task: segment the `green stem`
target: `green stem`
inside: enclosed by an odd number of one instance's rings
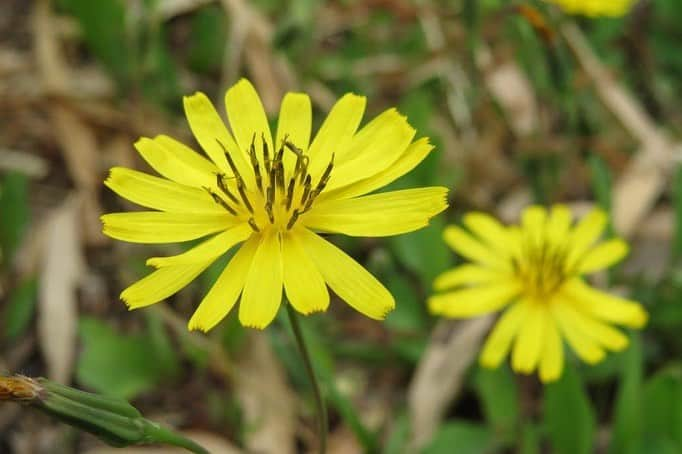
[[[301,331],[297,315],[295,310],[290,304],[286,304],[287,311],[294,335],[297,344],[305,365],[306,371],[314,391],[318,415],[319,454],[326,454],[327,434],[328,427],[326,406],[321,393],[320,387],[315,375],[309,353]]]

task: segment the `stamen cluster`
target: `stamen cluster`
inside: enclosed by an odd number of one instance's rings
[[[233,175],[232,178],[223,173],[216,174],[216,182],[217,192],[208,187],[204,188],[218,204],[234,216],[244,216],[248,218],[248,223],[254,232],[261,232],[269,224],[282,230],[290,230],[302,214],[310,210],[315,200],[325,188],[330,178],[334,163],[334,153],[326,168],[314,186],[309,171],[309,157],[285,136],[278,150],[271,156],[264,134],[261,134],[261,152],[260,160],[256,148],[256,136],[254,133],[249,150],[249,158],[256,185],[256,190],[249,190],[230,153],[224,145],[219,141]],[[287,151],[293,154],[297,160],[288,176],[283,157]]]
[[[513,268],[516,275],[525,285],[527,293],[541,300],[546,300],[565,282],[568,276],[566,265],[567,254],[565,248],[552,243],[546,238],[542,238],[538,241],[534,241],[530,238],[526,238],[521,244],[521,258],[512,260]]]

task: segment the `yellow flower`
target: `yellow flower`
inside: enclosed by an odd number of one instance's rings
[[[413,141],[415,131],[395,109],[387,110],[358,130],[365,108],[366,98],[347,93],[333,107],[311,143],[312,111],[308,95],[289,92],[283,99],[274,141],[261,101],[252,84],[243,78],[226,92],[225,103],[231,134],[205,94],[197,93],[184,99],[185,113],[194,136],[209,159],[169,137],[141,138],[135,145],[140,154],[162,178],[124,168],[113,168],[105,184],[119,195],[135,203],[157,211],[106,214],[102,217],[104,233],[112,238],[137,243],[171,243],[215,235],[180,255],[150,258],[146,263],[157,270],[122,291],[121,298],[132,309],[151,305],[177,293],[227,250],[242,243],[189,321],[188,328],[208,331],[223,319],[240,298],[239,321],[246,327],[264,328],[273,320],[281,303],[282,289],[296,311],[305,314],[327,310],[329,302],[328,286],[352,307],[372,319],[383,319],[394,307],[394,298],[367,270],[317,233],[339,233],[354,236],[388,236],[412,231],[427,225],[430,218],[446,208],[447,189],[438,187],[421,188],[366,195],[410,171],[428,155],[432,147],[426,138]]]
[[[566,206],[554,205],[549,214],[544,207],[532,206],[524,209],[521,226],[505,227],[487,214],[469,213],[462,220],[471,233],[452,225],[444,231],[444,239],[451,248],[475,263],[462,265],[439,276],[434,283],[435,290],[448,292],[430,297],[428,307],[433,313],[453,318],[468,318],[507,308],[491,332],[483,348],[480,359],[482,366],[497,368],[511,350],[511,364],[516,372],[531,374],[538,368],[541,381],[548,382],[559,378],[563,368],[563,337],[579,358],[592,365],[605,358],[605,350],[620,351],[627,346],[628,338],[611,324],[640,328],[646,323],[647,314],[640,304],[599,291],[586,283],[582,276],[608,267],[621,260],[627,253],[627,244],[619,238],[595,244],[607,224],[607,217],[602,210],[593,210],[572,229],[572,214]]]
[[[604,16],[617,17],[622,16],[628,13],[634,3],[634,0],[544,0],[556,4],[564,11],[569,14],[577,14],[591,17]]]

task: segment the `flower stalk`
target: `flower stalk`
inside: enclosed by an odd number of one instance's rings
[[[326,405],[322,396],[320,386],[315,374],[310,356],[303,336],[295,309],[290,304],[286,304],[287,312],[297,345],[304,362],[306,371],[312,385],[314,393],[318,416],[318,428],[319,450],[319,454],[326,454],[326,449],[328,425],[328,421]]]

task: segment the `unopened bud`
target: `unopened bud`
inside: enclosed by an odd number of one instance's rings
[[[162,443],[182,447],[194,453],[207,454],[206,450],[189,440],[164,428],[157,424],[144,418],[139,411],[125,400],[82,391],[55,383],[43,378],[31,378],[18,375],[11,377],[0,377],[0,400],[21,402],[47,413],[64,422],[91,433],[113,446],[120,447],[144,443]]]

